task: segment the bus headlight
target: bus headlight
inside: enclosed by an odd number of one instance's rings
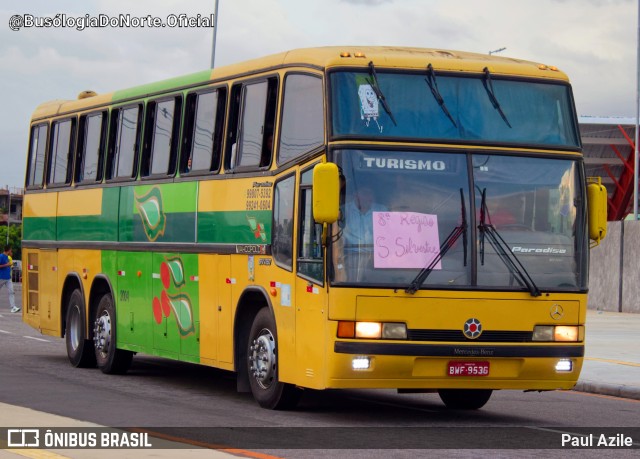
[[[532,341],[553,341],[554,331],[554,326],[535,326],[533,332]]]
[[[345,321],[338,321],[337,338],[380,339],[387,339],[394,340],[407,339],[407,329],[406,324],[402,323],[361,322]]]
[[[382,324],[378,322],[356,322],[355,331],[355,338],[377,339],[381,338],[382,334]]]
[[[406,324],[402,323],[382,323],[382,339],[407,339],[407,331]]]
[[[563,342],[573,342],[582,341],[582,337],[584,333],[582,326],[561,326],[539,325],[534,327],[532,341]]]
[[[555,326],[554,339],[556,341],[574,341],[572,342],[578,341],[579,327],[575,326]]]

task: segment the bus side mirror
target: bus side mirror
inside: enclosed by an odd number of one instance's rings
[[[587,186],[588,208],[588,217],[589,237],[593,242],[592,247],[597,246],[605,238],[607,230],[607,193],[606,188],[602,185],[599,179],[597,183],[591,183]]]
[[[313,170],[313,215],[315,222],[323,224],[331,224],[338,220],[339,212],[339,173],[337,165],[333,163],[320,163],[315,166]]]

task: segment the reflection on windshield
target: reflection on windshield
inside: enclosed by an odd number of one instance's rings
[[[377,84],[373,87],[371,77],[365,72],[331,72],[332,127],[334,136],[387,137],[421,140],[433,139],[482,143],[511,143],[561,146],[576,149],[578,145],[577,123],[572,106],[570,86],[562,84],[527,81],[502,80],[487,74],[470,77],[461,77],[427,71],[413,74],[384,72],[377,70]],[[383,93],[387,108],[393,109],[393,120],[375,92]]]
[[[585,248],[582,241],[583,235],[576,231],[582,223],[578,219],[581,201],[578,170],[575,161],[548,159],[477,155],[473,157],[476,207],[480,208],[482,198],[480,190],[486,190],[486,222],[494,226],[540,288],[582,288],[585,284]],[[490,286],[517,285],[516,276],[508,270],[494,249],[487,246],[478,266],[478,284]]]
[[[466,154],[424,152],[345,150],[335,152],[335,160],[342,171],[340,220],[332,227],[332,282],[406,288],[419,278],[420,271],[432,265],[422,286],[498,288],[528,291],[518,278],[519,274],[502,261],[505,257],[488,244],[479,256],[481,233],[478,229],[482,204],[482,190],[486,190],[485,225],[492,225],[504,241],[508,256],[514,255],[540,290],[585,288],[586,240],[581,228],[584,222],[578,167],[576,161],[491,155],[472,155],[473,198],[469,198],[470,173]],[[469,229],[458,237],[445,254],[441,253],[442,245],[454,230],[463,226],[465,219]],[[465,256],[467,246],[478,255]],[[474,203],[474,207],[461,205],[461,202]]]

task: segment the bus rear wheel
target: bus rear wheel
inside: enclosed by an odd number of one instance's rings
[[[105,294],[100,300],[96,313],[96,319],[94,325],[94,338],[95,356],[98,366],[103,373],[108,374],[122,374],[126,373],[130,366],[134,353],[116,348],[116,316],[112,298],[110,294]]]
[[[481,408],[487,403],[491,396],[493,391],[484,389],[439,389],[438,394],[448,409],[475,410]]]
[[[75,289],[70,296],[68,301],[65,322],[65,340],[68,357],[71,364],[75,367],[85,368],[90,367],[96,367],[96,361],[93,346],[93,342],[87,338],[86,333],[85,308],[83,295],[79,289]]]
[[[247,365],[251,390],[255,399],[261,407],[269,409],[291,409],[296,407],[302,391],[291,384],[280,382],[278,378],[277,345],[277,336],[275,322],[268,308],[264,308],[259,311],[254,320],[250,331],[247,349]]]

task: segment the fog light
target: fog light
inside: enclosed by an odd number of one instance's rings
[[[557,362],[555,369],[558,372],[571,372],[572,370],[572,361],[569,359],[562,359]]]
[[[352,369],[355,370],[365,370],[369,369],[371,365],[371,361],[369,357],[363,356],[357,356],[359,357],[354,357],[352,361]]]

